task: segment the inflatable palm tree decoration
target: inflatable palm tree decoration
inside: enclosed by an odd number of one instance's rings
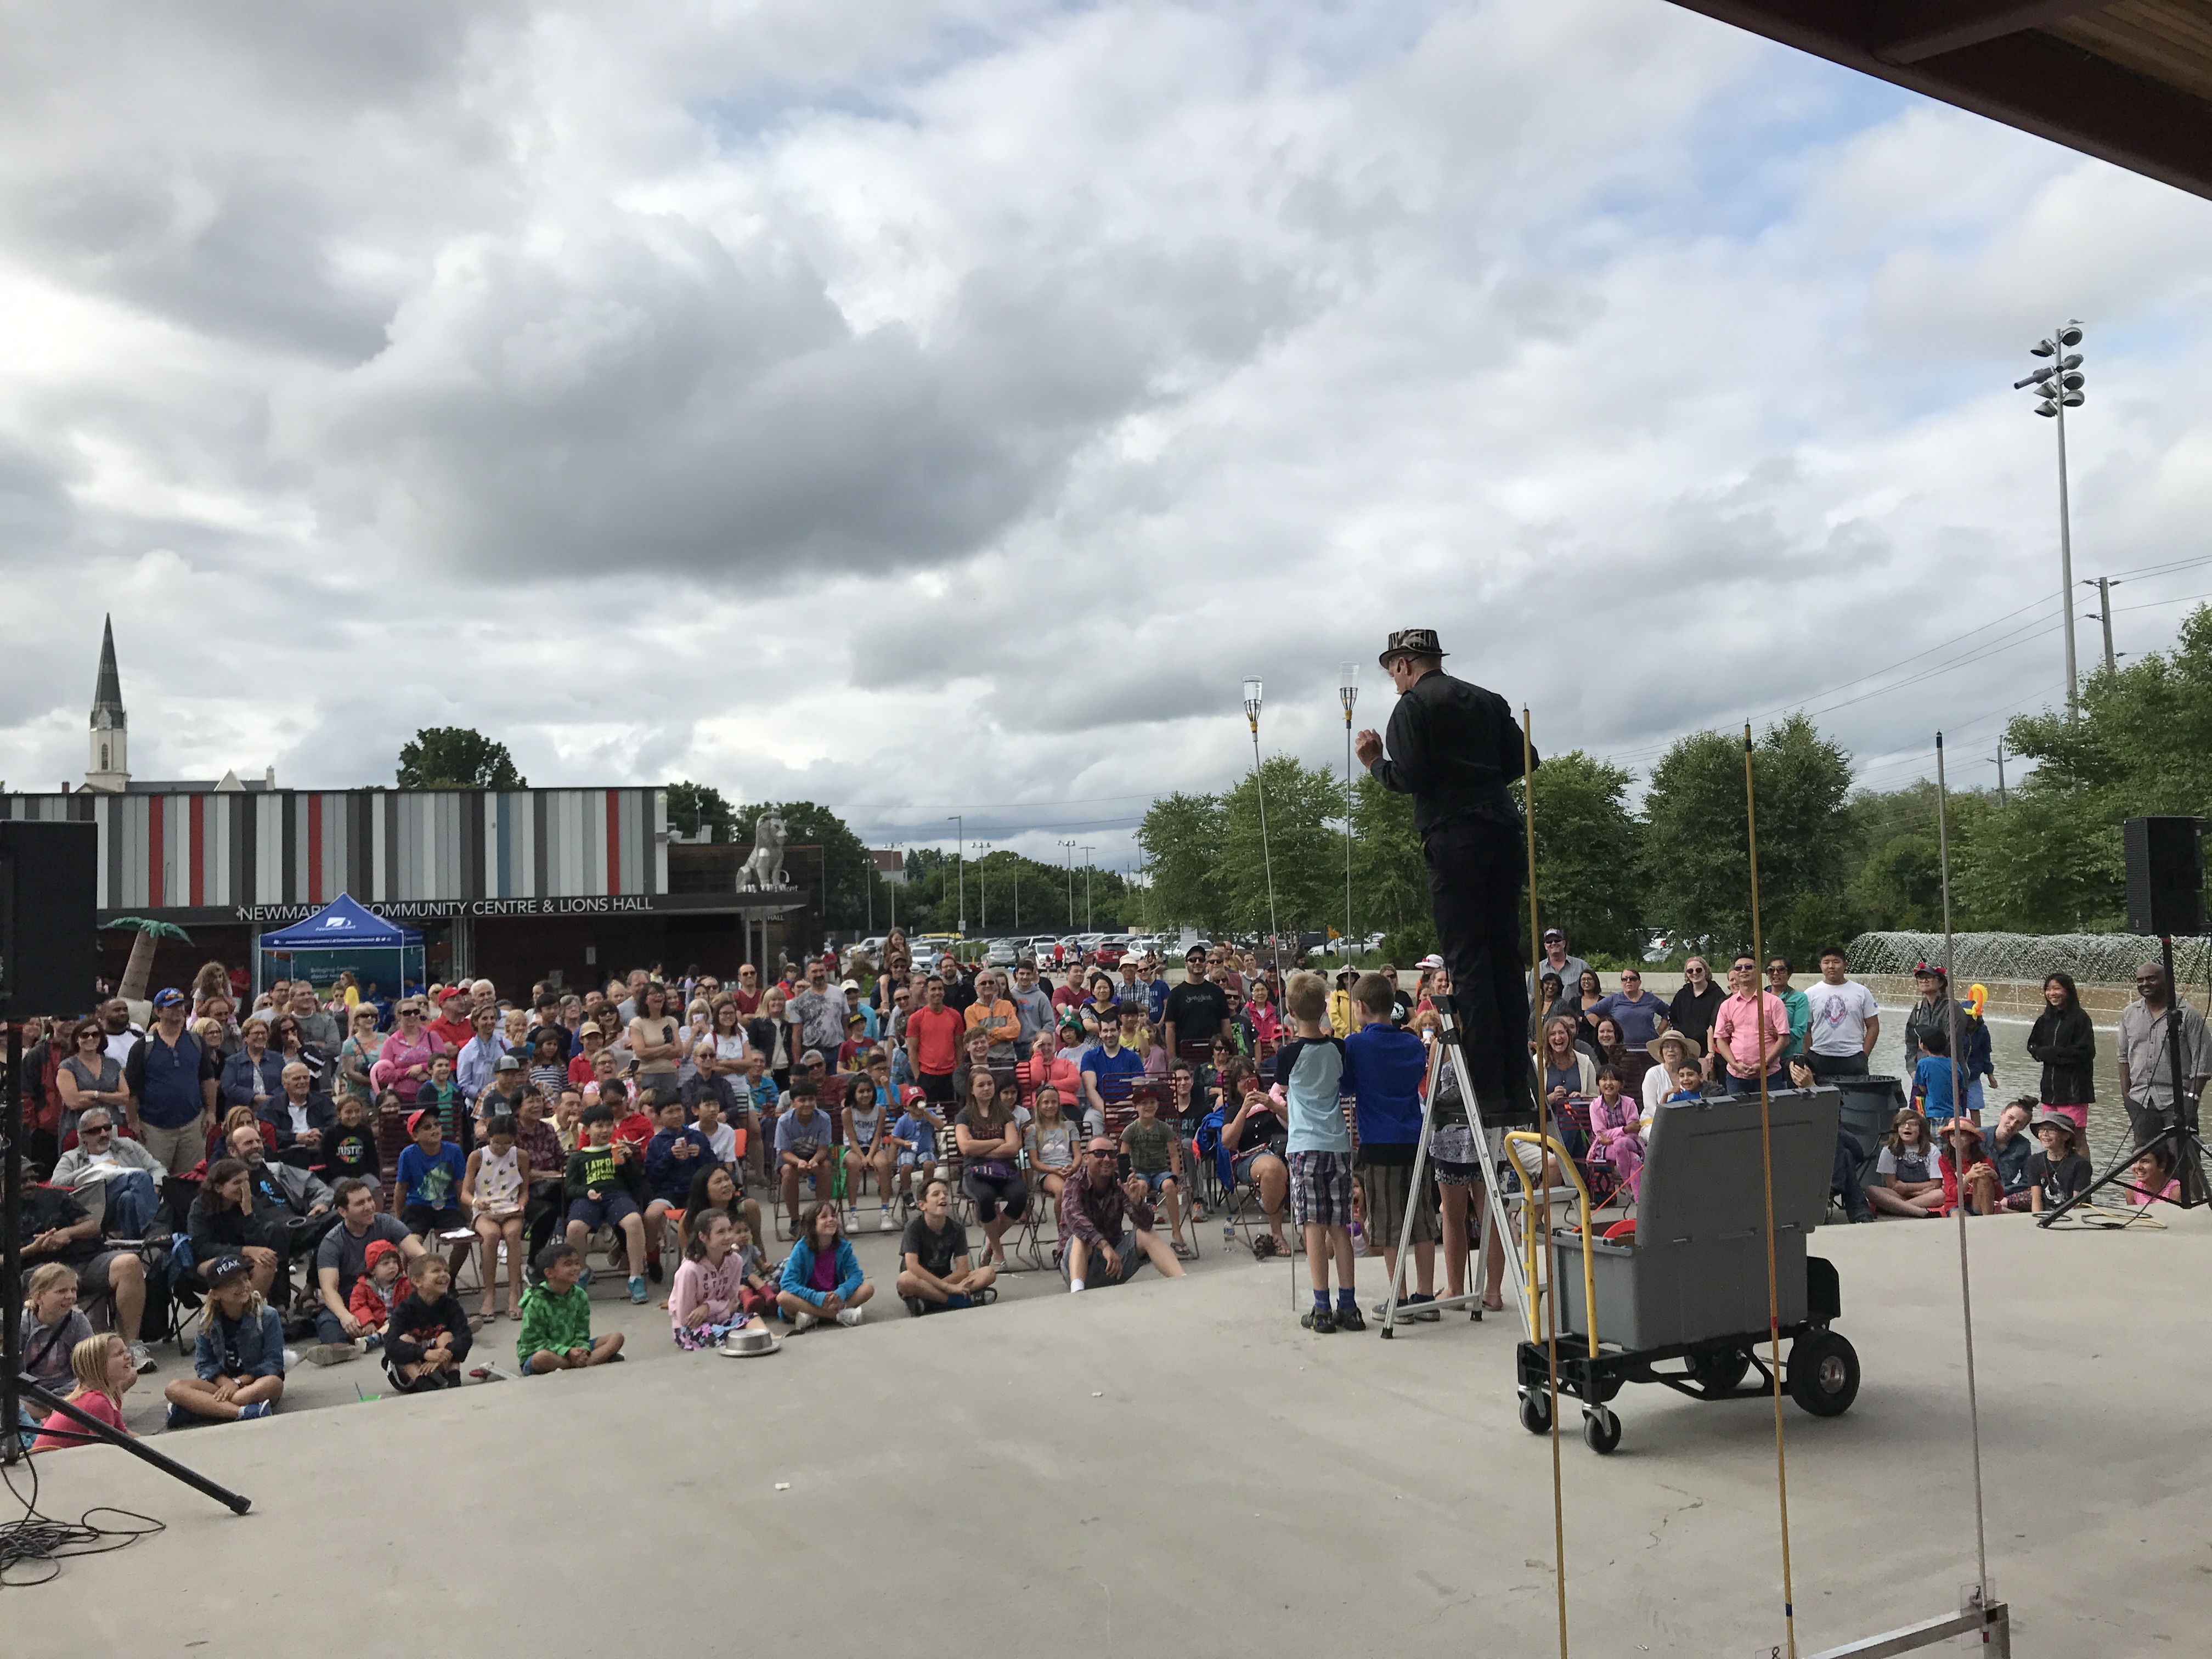
[[[164,939],[189,944],[189,935],[179,926],[155,920],[125,915],[105,925],[107,928],[137,930],[137,934],[118,994],[128,1002],[145,1000],[158,941]]]

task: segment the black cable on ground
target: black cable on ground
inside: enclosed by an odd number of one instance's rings
[[[101,1553],[125,1547],[137,1539],[166,1530],[165,1523],[153,1517],[112,1506],[94,1506],[73,1523],[46,1517],[37,1510],[39,1480],[37,1458],[26,1456],[19,1466],[0,1466],[0,1480],[25,1511],[20,1519],[0,1522],[0,1588],[26,1588],[47,1583],[59,1575],[59,1561],[69,1557]],[[131,1528],[95,1523],[92,1516],[103,1514],[144,1524]],[[27,1498],[15,1484],[18,1467],[29,1470],[29,1494]],[[27,1569],[42,1569],[25,1577]]]

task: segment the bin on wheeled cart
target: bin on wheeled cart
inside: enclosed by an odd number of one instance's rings
[[[1551,1292],[1559,1297],[1558,1389],[1583,1402],[1586,1442],[1601,1454],[1618,1446],[1621,1425],[1607,1404],[1629,1382],[1657,1382],[1702,1401],[1770,1397],[1778,1384],[1765,1359],[1770,1308],[1759,1101],[1755,1095],[1662,1105],[1648,1138],[1633,1239],[1594,1238],[1589,1224],[1552,1230]],[[1808,1413],[1832,1417],[1849,1408],[1858,1388],[1859,1365],[1850,1343],[1829,1328],[1840,1313],[1839,1281],[1832,1264],[1808,1254],[1807,1239],[1826,1215],[1842,1103],[1834,1088],[1774,1092],[1769,1103],[1774,1224],[1774,1319],[1790,1348],[1781,1383]],[[1550,1432],[1547,1346],[1540,1334],[1516,1350],[1521,1421],[1533,1434]]]

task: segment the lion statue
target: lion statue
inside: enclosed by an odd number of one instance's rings
[[[772,810],[763,811],[756,820],[753,850],[738,872],[738,885],[740,890],[779,889],[787,885],[784,869],[785,826],[780,816]]]

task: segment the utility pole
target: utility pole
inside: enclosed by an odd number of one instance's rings
[[[896,895],[897,884],[885,882],[890,908],[890,928],[895,932],[897,927],[896,911]],[[891,850],[899,851],[899,846],[896,843]],[[902,872],[903,875],[903,863],[902,856]]]
[[[964,818],[957,814],[949,816],[948,820],[956,823],[956,864],[959,882],[959,891],[957,932],[964,938],[965,932],[964,900]]]
[[[1091,875],[1092,869],[1091,856],[1095,850],[1095,846],[1085,845],[1081,849],[1085,856],[1085,932],[1095,931],[1095,926],[1092,903]]]
[[[1059,842],[1067,852],[1067,882],[1068,925],[1070,932],[1073,932],[1074,912],[1073,900],[1073,854],[1078,844],[1074,840],[1062,839]]]
[[[2004,769],[2005,756],[2003,738],[1999,737],[1995,758],[1997,769],[1999,797],[2001,810],[2007,805],[2007,795]]]
[[[976,846],[979,852],[979,928],[985,936],[988,933],[988,857],[992,844],[980,842]]]
[[[2102,625],[2105,668],[2108,673],[2117,672],[2109,590],[2111,586],[2120,585],[2119,580],[2100,577],[2094,579],[2082,579],[2082,586],[2094,586],[2099,591],[2100,611],[2098,617]]]

